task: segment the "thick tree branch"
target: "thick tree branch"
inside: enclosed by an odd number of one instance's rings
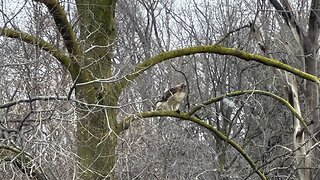
[[[54,20],[57,27],[63,38],[66,47],[69,53],[75,56],[77,56],[81,54],[76,37],[71,25],[68,20],[64,10],[60,5],[58,1],[56,0],[34,0],[34,1],[42,3],[47,7]]]
[[[175,50],[164,52],[150,58],[142,63],[138,64],[132,73],[125,76],[121,81],[121,88],[123,88],[131,81],[137,77],[145,71],[153,66],[162,62],[173,58],[200,53],[211,53],[223,55],[229,55],[234,56],[247,61],[253,61],[261,63],[265,65],[275,67],[292,73],[302,78],[315,82],[320,86],[320,79],[310,74],[304,72],[300,70],[278,61],[274,59],[272,59],[259,55],[253,54],[243,51],[232,48],[228,48],[217,45],[208,45],[204,46],[197,46],[186,48]]]
[[[239,152],[246,160],[250,165],[253,170],[259,175],[261,179],[266,179],[266,178],[262,171],[258,169],[256,164],[254,162],[248,155],[244,149],[237,143],[234,141],[230,139],[217,129],[213,127],[213,126],[202,120],[198,118],[190,116],[188,113],[180,113],[180,114],[173,111],[153,111],[151,112],[144,112],[133,115],[126,118],[123,122],[124,122],[123,126],[125,127],[129,123],[137,119],[155,117],[173,117],[178,118],[182,120],[185,120],[193,122],[207,129],[213,133],[218,137],[229,144]]]
[[[299,113],[292,106],[287,100],[270,92],[265,91],[261,90],[243,90],[241,91],[237,91],[218,96],[202,103],[199,105],[195,106],[188,112],[186,113],[190,116],[191,116],[197,111],[204,107],[213,103],[216,102],[223,100],[223,98],[236,96],[248,94],[258,94],[268,96],[273,98],[279,101],[285,105],[293,114],[299,121],[302,126],[307,133],[310,134],[310,132],[308,129],[306,122],[303,117],[301,117]],[[144,116],[140,115],[145,113],[143,113],[140,113],[129,116],[129,117],[124,119],[119,125],[120,131],[129,128],[130,125],[132,121],[137,119],[140,118],[144,118]],[[157,116],[149,116],[147,117],[166,116],[170,116],[172,117],[175,113],[173,115],[171,111],[152,111],[156,112]],[[152,112],[147,112],[146,112],[148,114]]]
[[[310,135],[310,131],[309,131],[305,121],[288,101],[281,97],[274,94],[270,92],[259,90],[245,90],[241,91],[237,91],[225,94],[211,99],[201,104],[194,107],[187,113],[177,113],[173,111],[155,111],[138,113],[130,116],[124,119],[122,123],[119,125],[120,133],[123,129],[127,129],[134,120],[153,117],[173,117],[178,118],[184,120],[191,121],[201,126],[206,128],[212,132],[221,139],[227,142],[233,147],[248,161],[250,165],[259,176],[263,179],[266,177],[263,174],[246,153],[237,143],[231,140],[221,132],[209,124],[202,120],[198,118],[192,116],[195,112],[199,110],[203,107],[213,103],[221,100],[226,97],[230,97],[242,95],[247,94],[259,94],[271,97],[283,103],[293,114],[300,122],[306,132]]]
[[[6,37],[17,39],[18,39],[24,42],[38,46],[40,48],[45,51],[49,53],[53,56],[62,64],[67,68],[71,67],[70,66],[71,61],[70,58],[61,51],[55,47],[51,44],[40,38],[37,38],[27,33],[22,32],[11,29],[5,28],[0,28],[0,35]]]
[[[36,166],[34,166],[33,159],[32,157],[18,148],[5,145],[0,145],[0,150],[1,148],[0,154],[0,158],[1,160],[10,161],[19,169],[24,173],[30,177],[38,180],[46,180],[47,178],[45,174],[41,169],[42,168],[36,168]]]
[[[281,4],[277,1],[279,0],[270,0],[270,2],[278,12],[281,15],[288,26],[293,34],[296,40],[299,45],[303,46],[305,38],[306,37],[302,29],[298,24],[295,19],[295,17],[290,6],[288,1],[286,0],[282,1],[283,4]]]

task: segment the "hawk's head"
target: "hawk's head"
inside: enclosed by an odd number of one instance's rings
[[[170,110],[175,111],[179,110],[180,105],[185,97],[187,92],[187,86],[183,83],[181,84],[180,84],[167,90],[161,98],[156,104],[156,109]]]
[[[187,88],[187,86],[183,83],[180,84],[175,87],[179,90],[177,91],[181,91],[186,92]]]

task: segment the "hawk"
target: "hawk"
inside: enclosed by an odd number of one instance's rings
[[[179,108],[181,104],[187,93],[187,89],[185,83],[184,85],[183,83],[171,88],[164,92],[164,94],[159,101],[156,102],[156,109],[168,110],[175,111],[179,112]]]

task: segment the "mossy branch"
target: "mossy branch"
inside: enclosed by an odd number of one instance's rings
[[[0,145],[1,152],[0,153],[0,159],[6,161],[10,161],[19,169],[24,173],[30,177],[30,178],[34,178],[38,180],[46,180],[47,178],[45,174],[42,170],[41,168],[37,168],[34,166],[33,159],[31,156],[24,152],[20,149],[15,147],[4,145]]]
[[[69,68],[71,63],[71,59],[61,51],[55,47],[51,44],[40,38],[37,38],[27,33],[6,28],[0,28],[0,35],[6,37],[17,39],[27,43],[32,44],[47,52],[57,59],[57,60],[67,68]]]
[[[58,29],[63,38],[64,42],[65,45],[69,53],[73,55],[74,56],[79,56],[81,53],[76,37],[71,25],[68,20],[65,12],[57,0],[34,0],[34,1],[42,3],[47,7],[50,13],[53,18]]]
[[[152,57],[141,63],[137,65],[133,72],[125,76],[121,81],[121,88],[124,88],[129,82],[133,80],[145,71],[155,65],[167,60],[183,56],[201,53],[211,53],[223,55],[228,55],[236,57],[248,61],[253,61],[261,63],[265,65],[270,66],[290,72],[300,77],[314,82],[320,85],[320,79],[312,75],[307,73],[288,65],[278,61],[274,59],[268,58],[260,55],[254,54],[232,48],[227,48],[222,46],[216,45],[208,45],[204,46],[197,46],[164,52]]]
[[[128,127],[128,126],[132,121],[143,118],[158,117],[174,117],[183,120],[185,120],[193,122],[207,129],[213,133],[218,137],[229,144],[239,152],[246,160],[250,165],[253,170],[259,175],[261,179],[266,179],[266,178],[262,171],[258,169],[256,164],[254,162],[240,145],[234,141],[230,139],[217,129],[213,127],[213,126],[202,120],[198,118],[190,116],[190,114],[188,113],[179,113],[172,111],[152,111],[150,112],[144,112],[135,114],[128,117],[124,120],[121,128],[123,128]]]
[[[304,119],[295,109],[287,100],[273,93],[267,91],[259,90],[244,90],[240,91],[237,91],[229,93],[215,97],[209,100],[204,102],[201,104],[194,107],[189,111],[189,115],[192,115],[197,111],[206,106],[219,101],[226,97],[231,97],[248,94],[258,94],[270,97],[275,99],[279,101],[285,105],[293,114],[299,121],[306,131],[306,132],[310,134],[310,131],[309,131],[305,120]]]
[[[241,146],[234,141],[229,139],[221,132],[206,122],[200,119],[193,116],[192,115],[197,111],[204,107],[213,103],[221,100],[226,97],[231,97],[248,94],[258,94],[263,95],[274,98],[284,104],[293,114],[300,122],[303,127],[307,133],[311,133],[310,132],[307,127],[305,120],[301,116],[291,105],[287,100],[273,93],[261,90],[244,90],[240,91],[237,91],[229,93],[216,97],[204,102],[203,103],[192,108],[189,112],[185,113],[177,113],[173,111],[155,111],[145,112],[134,114],[124,119],[119,125],[119,130],[120,132],[125,129],[129,128],[130,124],[134,121],[140,119],[154,117],[173,117],[193,122],[203,127],[204,127],[212,132],[218,137],[229,144],[233,147],[247,160],[250,165],[254,170],[262,179],[266,179],[263,173],[258,169],[256,165],[252,160],[241,147]]]

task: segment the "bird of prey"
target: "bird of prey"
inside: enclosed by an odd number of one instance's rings
[[[156,109],[159,110],[159,109],[164,110],[175,111],[179,112],[179,108],[181,104],[187,93],[187,86],[183,83],[171,88],[164,92],[164,94],[159,101],[156,102]]]

